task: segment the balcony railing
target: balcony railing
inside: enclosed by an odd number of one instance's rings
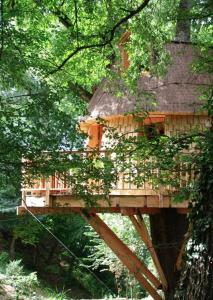
[[[75,195],[73,187],[69,185],[71,184],[66,180],[66,176],[60,176],[60,174],[55,174],[47,178],[40,178],[35,180],[31,186],[26,186],[22,187],[23,198],[28,202],[29,206],[50,206],[50,196],[71,196]],[[168,196],[168,191],[174,191],[174,188],[168,187],[170,186],[159,188],[153,188],[152,182],[146,182],[138,188],[135,184],[131,182],[131,172],[128,174],[121,171],[118,175],[117,182],[113,186],[110,192],[110,196],[127,196],[131,197],[148,196]],[[179,172],[180,182],[180,186],[184,186],[189,179],[193,175],[188,172],[181,171]],[[95,155],[103,157],[108,157],[115,161],[116,157],[115,154],[111,152],[107,151],[96,151]],[[89,156],[94,155],[94,151],[73,151],[68,154],[79,154],[82,158],[86,158]],[[123,163],[131,164],[131,158],[126,161]],[[67,177],[72,176],[71,170]]]

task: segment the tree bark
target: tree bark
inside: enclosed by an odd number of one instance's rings
[[[175,40],[179,42],[190,42],[190,32],[191,22],[189,17],[190,5],[191,0],[181,0],[179,5],[179,9],[177,18],[176,27],[176,33]]]
[[[208,150],[203,156],[205,162],[202,167],[198,184],[197,192],[190,215],[190,221],[192,224],[192,237],[191,246],[188,251],[187,259],[185,268],[183,271],[178,292],[180,300],[197,300],[195,299],[209,300],[213,300],[213,172],[212,174],[213,166],[212,158],[213,156],[213,134],[207,143],[209,143]]]
[[[9,253],[10,255],[10,259],[13,260],[15,259],[15,246],[16,238],[13,234],[12,239],[10,245]]]
[[[168,283],[168,289],[165,293],[165,300],[170,300],[174,299],[174,295],[178,280],[180,276],[180,272],[176,268],[176,263],[179,253],[182,244],[184,240],[184,235],[186,234],[188,227],[188,223],[186,215],[182,215],[177,213],[176,209],[172,208],[163,208],[160,214],[150,215],[150,225],[152,241],[159,259],[161,265]]]

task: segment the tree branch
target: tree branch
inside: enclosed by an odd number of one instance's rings
[[[79,32],[78,27],[78,12],[77,1],[76,0],[74,1],[75,13],[75,20],[76,34],[77,45],[79,46],[79,34],[78,30]]]
[[[87,49],[96,48],[101,48],[111,43],[114,38],[115,33],[120,26],[125,23],[130,19],[140,12],[147,6],[150,1],[151,0],[144,0],[142,4],[138,6],[135,10],[133,10],[127,15],[118,21],[110,31],[106,32],[105,36],[109,36],[105,41],[98,43],[94,44],[84,45],[78,47],[74,50],[59,64],[57,68],[52,70],[49,74],[50,75],[55,73],[61,70],[67,63],[70,59],[80,52]]]
[[[89,92],[81,86],[79,84],[75,83],[74,83],[70,81],[68,84],[70,89],[74,92],[78,94],[85,102],[89,102],[91,98],[93,95],[93,94]]]
[[[74,27],[74,26],[71,21],[69,17],[65,14],[59,10],[55,10],[51,12],[53,13],[53,14],[58,17],[59,21],[67,28],[69,28]]]
[[[0,56],[0,60],[3,52],[4,44],[4,21],[3,17],[4,9],[4,0],[1,0],[0,9],[0,15],[1,21],[0,19],[1,33],[1,43]]]

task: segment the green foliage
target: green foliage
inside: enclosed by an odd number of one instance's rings
[[[118,43],[122,33],[127,30],[131,31],[130,42],[127,46],[131,64],[127,72],[118,72],[129,89],[136,93],[136,83],[142,71],[149,70],[151,74],[162,76],[165,72],[170,59],[164,48],[165,43],[173,39],[175,35],[175,25],[178,12],[179,0],[144,1],[144,8],[139,0],[133,2],[129,1],[114,0],[109,3],[105,1],[64,1],[60,4],[54,0],[38,1],[26,0],[16,2],[11,7],[11,1],[6,1],[3,12],[0,58],[2,62],[0,66],[1,75],[0,128],[1,145],[0,186],[5,186],[10,182],[19,186],[21,178],[21,169],[24,168],[31,176],[25,180],[29,181],[41,174],[48,175],[57,171],[64,174],[71,169],[73,174],[68,179],[75,188],[76,194],[85,199],[88,205],[93,205],[97,199],[91,195],[98,191],[102,191],[106,199],[110,189],[117,178],[116,166],[106,157],[97,164],[97,158],[83,158],[77,155],[69,155],[61,154],[59,150],[82,149],[84,136],[79,133],[77,123],[78,117],[86,112],[82,99],[89,99],[92,94],[92,88],[99,83],[102,78],[107,76],[116,77],[117,63],[113,57],[119,54]],[[207,15],[208,10],[212,9],[211,2],[206,0],[201,2],[194,0],[190,14],[182,18],[192,18],[192,37],[194,42],[204,43],[204,50],[211,44],[211,14]],[[161,178],[168,177],[168,170],[163,170]],[[135,183],[141,185],[144,180],[137,179]],[[98,178],[102,182],[101,187],[97,188]],[[110,62],[113,67],[111,72],[107,67]],[[136,151],[134,155],[140,157],[140,151]],[[171,156],[169,156],[168,168],[171,164]],[[137,169],[145,167],[141,162]],[[94,182],[93,186],[87,184],[90,180]],[[146,96],[150,104],[150,95]],[[153,145],[147,145],[153,149]],[[48,155],[43,151],[49,151]],[[127,147],[123,148],[128,151]]]
[[[179,288],[177,294],[178,299],[193,299],[195,294],[198,298],[202,297],[205,299],[211,299],[213,295],[212,284],[213,269],[212,268],[212,258],[213,248],[211,243],[213,231],[213,217],[212,219],[213,211],[212,195],[213,189],[213,177],[212,173],[213,167],[213,134],[211,130],[206,138],[205,145],[205,150],[199,160],[200,166],[200,175],[198,180],[191,195],[192,203],[189,218],[192,228],[185,258],[186,262],[183,270]]]
[[[23,243],[25,244],[29,244],[34,245],[38,243],[44,236],[44,229],[31,217],[23,217],[22,219],[21,217],[18,223],[15,227],[14,230],[14,234],[16,238],[20,238]]]
[[[90,242],[87,236],[85,236],[85,230],[89,230],[85,226],[85,222],[79,215],[73,214],[62,216],[51,216],[41,217],[40,219],[44,225],[54,233],[71,251],[70,252],[62,246],[39,224],[31,217],[26,217],[20,218],[18,222],[13,229],[15,237],[22,243],[22,247],[31,249],[30,257],[28,257],[28,253],[23,253],[15,249],[19,254],[31,268],[40,267],[47,278],[57,276],[58,280],[62,282],[67,288],[73,285],[84,287],[89,294],[93,294],[99,297],[103,289],[103,294],[106,294],[105,289],[92,274],[88,274],[88,270],[82,264],[82,257],[87,256],[88,250],[86,247]],[[37,260],[38,265],[35,266],[33,259],[36,249],[38,249],[39,253]],[[53,299],[58,297],[60,299],[59,292],[57,296],[52,294]],[[98,284],[99,290],[96,290]],[[13,271],[13,263],[11,267]]]
[[[69,299],[66,294],[67,294],[65,290],[60,291],[60,292],[46,287],[41,285],[38,281],[37,276],[35,272],[30,273],[25,271],[23,266],[21,260],[16,260],[10,261],[8,252],[2,252],[0,255],[0,273],[5,275],[3,278],[2,276],[0,284],[5,284],[3,285],[14,287],[15,291],[14,299],[28,299],[38,300],[42,298],[50,300],[64,300]]]
[[[7,266],[6,269],[6,275],[11,276],[16,276],[14,275],[20,276],[18,275],[23,275],[23,265],[21,265],[21,260],[13,260],[15,261],[10,261]]]
[[[52,289],[49,288],[45,290],[45,292],[48,296],[47,295],[48,299],[49,300],[68,300],[71,298],[67,297],[67,295],[66,291],[62,290],[64,291],[55,291]]]
[[[102,272],[107,271],[111,272],[113,275],[115,280],[117,295],[131,297],[137,299],[145,296],[145,293],[133,276],[129,272],[126,268],[120,261],[117,257],[104,242],[102,239],[100,239],[94,231],[90,230],[86,235],[90,237],[92,243],[90,246],[90,250],[91,254],[89,256],[85,261],[90,264],[93,269],[97,269]],[[144,246],[140,238],[136,232],[129,219],[123,216],[120,219],[118,216],[110,215],[102,216],[107,224],[119,237],[123,242],[129,246],[131,250],[135,253],[148,264],[150,263],[150,259],[148,251]]]
[[[9,285],[10,285],[15,288],[16,295],[16,299],[18,300],[20,296],[24,295],[29,297],[34,295],[34,288],[38,286],[38,282],[36,273],[35,272],[27,274],[25,274],[23,266],[21,262],[21,260],[14,260],[6,263],[4,272],[6,276],[2,281],[2,283]],[[3,259],[1,254],[1,256],[1,263]]]
[[[111,187],[116,183],[119,172],[123,172],[127,182],[132,182],[138,187],[151,180],[155,187],[170,185],[176,188],[180,187],[176,174],[181,163],[186,170],[190,164],[196,170],[208,174],[209,178],[204,186],[207,191],[211,190],[212,154],[212,141],[208,137],[208,132],[201,136],[197,134],[178,136],[171,138],[165,136],[148,140],[145,136],[137,139],[133,137],[125,139],[114,132],[115,148],[115,158],[91,156],[86,158],[79,155],[63,154],[58,150],[82,149],[85,136],[79,133],[77,123],[79,115],[85,114],[85,104],[82,99],[91,97],[92,87],[110,73],[112,79],[119,77],[106,68],[110,62],[113,70],[117,69],[114,57],[119,52],[117,47],[120,36],[129,28],[132,33],[128,47],[131,62],[129,70],[119,73],[123,78],[124,84],[137,95],[135,87],[142,70],[148,70],[153,74],[163,77],[168,61],[168,55],[164,49],[164,44],[174,38],[175,24],[178,12],[179,0],[146,1],[147,6],[125,22],[119,22],[139,7],[141,1],[125,1],[121,0],[99,1],[72,0],[59,2],[55,0],[35,1],[31,0],[17,1],[6,0],[1,2],[0,67],[0,136],[1,140],[0,187],[7,188],[11,184],[17,192],[19,188],[23,170],[30,173],[30,178],[25,178],[28,183],[41,174],[48,176],[56,171],[64,175],[70,169],[72,174],[68,178],[79,198],[84,198],[89,206],[94,205],[98,197],[93,196],[94,192],[104,194],[106,200]],[[212,72],[212,58],[209,54],[209,48],[212,44],[212,0],[198,1],[194,0],[190,14],[181,18],[190,18],[192,26],[192,40],[202,50],[201,61],[195,69],[203,72],[207,70]],[[86,254],[82,223],[74,219],[49,217],[44,220],[45,224],[80,255]],[[198,202],[199,217],[195,223],[196,213],[192,214],[195,224],[195,232],[193,236],[196,245],[200,243],[202,234],[207,234],[211,225],[212,212],[204,201],[205,190],[191,182],[179,195],[179,200],[195,192]],[[47,233],[31,220],[22,219],[14,231],[16,236],[29,245],[37,245],[47,237]],[[108,252],[106,256],[104,246],[97,242],[98,263],[112,266],[113,272],[119,275],[123,273],[112,254]],[[199,153],[195,152],[188,156],[180,154],[194,143],[198,144]],[[211,117],[212,114],[212,90],[206,94],[206,107]],[[14,204],[16,195],[6,198],[3,191],[0,196],[5,205]],[[60,257],[68,259],[68,254],[65,250]],[[67,228],[75,227],[75,234],[71,234]],[[82,280],[81,273],[78,269],[77,277]],[[129,236],[126,231],[123,238],[128,240]],[[150,95],[146,95],[147,100],[151,101]],[[159,172],[151,172],[159,168]],[[92,279],[88,276],[88,283]],[[76,243],[76,238],[81,241]],[[205,171],[205,166],[209,172]]]
[[[3,251],[2,251],[0,255],[0,273],[5,273],[6,271],[6,267],[9,262],[10,258],[9,260],[9,254],[7,252]]]
[[[16,187],[10,184],[7,184],[4,189],[0,189],[0,213],[10,214],[9,213],[15,212],[16,207],[19,203],[20,199],[20,185],[16,186]]]
[[[91,274],[85,271],[83,271],[79,268],[77,268],[73,271],[73,275],[74,277],[81,285],[83,287],[95,298],[100,297],[102,297],[107,294],[109,297],[109,292],[103,285],[98,282],[96,278]]]

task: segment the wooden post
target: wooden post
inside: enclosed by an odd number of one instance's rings
[[[45,180],[46,184],[45,199],[45,206],[48,206],[49,208],[50,204],[50,179],[48,178],[46,179]]]
[[[146,226],[142,216],[140,215],[139,214],[137,220],[134,215],[129,215],[129,217],[138,233],[146,246],[148,249],[153,260],[155,266],[159,275],[162,285],[163,289],[166,290],[168,286],[167,281],[165,277],[164,273],[161,266],[154,248],[151,240]]]
[[[26,204],[26,191],[22,191],[22,197],[21,206],[25,206]]]
[[[106,243],[117,256],[121,261],[135,277],[139,282],[148,292],[152,296],[154,300],[162,300],[162,297],[157,293],[156,289],[161,287],[161,283],[159,281],[147,268],[129,248],[125,245],[107,225],[94,213],[90,213],[85,210],[81,210],[81,215],[93,228]]]

